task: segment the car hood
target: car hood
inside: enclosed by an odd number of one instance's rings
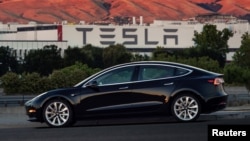
[[[61,88],[52,90],[45,92],[48,94],[53,94],[64,95],[78,92],[79,90],[79,88],[75,87],[70,87],[68,88]]]

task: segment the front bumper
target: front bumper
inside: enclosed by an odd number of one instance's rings
[[[25,106],[26,111],[26,115],[29,117],[28,121],[35,122],[43,122],[42,113],[43,112],[39,109],[35,109],[34,107],[27,106],[26,108]]]
[[[26,115],[29,117],[28,121],[37,122],[43,122],[42,112],[41,108],[37,108],[37,106],[33,106],[36,104],[34,104],[34,100],[35,99],[31,100],[27,102],[26,102],[24,106],[25,106]]]

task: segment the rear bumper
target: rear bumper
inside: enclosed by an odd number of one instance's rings
[[[203,112],[204,113],[209,113],[214,112],[225,109],[227,107],[228,95],[223,95],[225,96],[221,96],[219,97],[213,98],[207,101],[204,107]]]

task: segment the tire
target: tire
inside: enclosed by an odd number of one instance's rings
[[[46,103],[43,109],[43,117],[47,125],[51,127],[65,127],[72,126],[74,120],[73,119],[73,113],[70,105],[66,101],[58,99],[54,99]]]
[[[175,119],[178,121],[184,122],[195,121],[200,115],[201,108],[200,103],[196,97],[192,95],[188,94],[183,94],[174,98],[174,99],[171,105],[171,112]]]

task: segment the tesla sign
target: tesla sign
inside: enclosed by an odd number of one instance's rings
[[[120,44],[121,43],[124,45],[138,45],[138,40],[139,36],[144,36],[144,38],[142,38],[145,45],[156,45],[160,44],[167,45],[169,40],[173,40],[174,44],[177,45],[178,45],[178,37],[177,33],[178,29],[169,29],[165,28],[161,29],[163,33],[158,35],[161,37],[156,37],[160,39],[158,40],[154,39],[150,39],[149,34],[149,30],[148,28],[144,28],[143,30],[143,34],[140,34],[137,32],[138,28],[122,28],[119,37],[121,36],[122,40],[121,38]],[[116,28],[100,28],[98,29],[99,31],[97,36],[96,34],[96,38],[100,38],[99,42],[100,42],[101,45],[107,45],[116,44],[116,39],[117,33],[115,33]],[[83,37],[82,40],[84,45],[87,44],[88,44],[88,35],[92,32],[94,28],[88,28],[84,27],[86,28],[76,28],[77,31],[82,32]]]

